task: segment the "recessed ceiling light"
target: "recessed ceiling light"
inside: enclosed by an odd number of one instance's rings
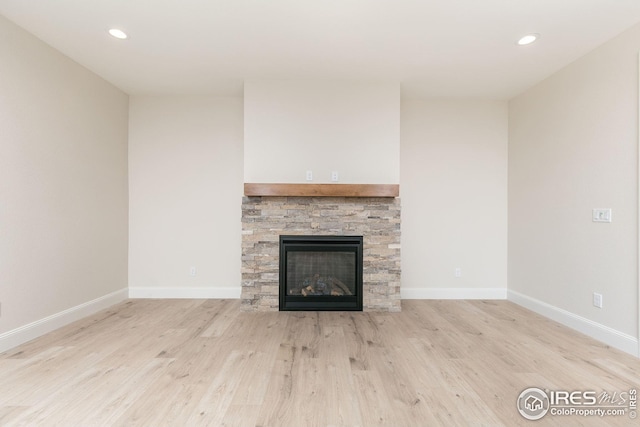
[[[109,34],[114,37],[120,39],[125,39],[128,37],[126,33],[119,29],[113,28],[108,30]]]
[[[528,45],[535,42],[539,37],[539,34],[533,33],[524,36],[517,41],[517,44],[521,46]]]

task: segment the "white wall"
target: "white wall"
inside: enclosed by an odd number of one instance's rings
[[[506,298],[507,233],[507,102],[457,100],[404,100],[402,104],[401,121],[401,181],[400,186],[402,203],[402,298]],[[461,277],[455,277],[455,268],[461,268]]]
[[[33,324],[51,316],[57,316],[58,326],[72,318],[68,316],[76,308],[115,293],[126,298],[127,276],[127,130],[128,96],[0,16],[0,304],[0,349],[14,337],[8,346],[48,330],[47,325],[26,335],[19,335]]]
[[[130,107],[130,270],[129,280],[133,296],[191,296],[232,295],[240,290],[240,206],[242,191],[242,101],[238,99],[167,96],[132,96]],[[506,294],[506,164],[507,102],[438,101],[407,101],[402,104],[402,180],[401,185],[403,212],[403,291],[406,297],[467,297],[504,298]],[[456,266],[462,268],[462,278],[453,277]],[[197,277],[189,276],[190,265],[197,268]]]
[[[640,25],[637,25],[511,101],[509,110],[509,291],[534,308],[547,304],[553,307],[550,313],[567,312],[583,323],[593,322],[629,336],[620,338],[628,341],[638,336],[638,255],[637,251],[638,181],[638,53],[640,47]],[[593,208],[612,208],[613,223],[593,223],[591,217]],[[603,309],[592,306],[592,292],[603,293]]]
[[[245,115],[244,130],[244,182],[283,182],[287,183],[306,182],[305,171],[312,170],[315,183],[330,182],[331,171],[338,171],[340,183],[395,184],[399,182],[400,85],[396,83],[374,83],[351,81],[302,81],[259,80],[246,82],[244,92]]]
[[[129,283],[133,297],[240,297],[240,233],[241,203],[243,191],[243,162],[242,158],[243,104],[240,98],[219,98],[204,96],[132,96],[130,104],[129,162],[130,225],[129,256]],[[190,267],[196,267],[196,276],[190,276]]]

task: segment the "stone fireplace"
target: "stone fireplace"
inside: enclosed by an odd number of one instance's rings
[[[362,310],[367,311],[380,311],[397,312],[401,310],[400,289],[401,268],[400,263],[400,199],[392,197],[310,197],[244,196],[242,203],[242,288],[241,293],[242,309],[246,311],[278,311],[280,302],[279,270],[280,260],[280,236],[362,236],[363,243],[362,266]]]

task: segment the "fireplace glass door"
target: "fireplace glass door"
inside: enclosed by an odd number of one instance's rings
[[[280,310],[362,310],[362,236],[280,236]]]

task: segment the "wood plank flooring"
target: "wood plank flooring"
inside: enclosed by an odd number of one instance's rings
[[[515,405],[521,391],[532,386],[550,390],[626,392],[633,388],[640,389],[640,360],[606,346],[506,301],[403,301],[402,313],[318,312],[241,313],[239,300],[129,300],[0,355],[0,426],[452,426],[623,426],[639,424],[627,416],[613,417],[546,416],[535,423],[522,418]]]

